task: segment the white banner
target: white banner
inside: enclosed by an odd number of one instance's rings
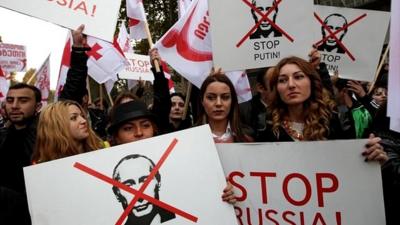
[[[375,162],[366,163],[361,153],[365,145],[366,140],[352,140],[348,141],[338,141],[275,143],[249,144],[221,144],[216,146],[226,175],[235,188],[235,192],[238,199],[235,209],[239,225],[255,224],[259,225],[264,224],[318,225],[316,224],[333,225],[349,224],[354,225],[370,225],[385,224],[385,220],[380,165]]]
[[[226,182],[209,126],[203,126],[127,144],[53,161],[24,168],[25,180],[31,218],[34,225],[52,224],[63,225],[88,225],[135,224],[148,225],[152,224],[207,225],[213,224],[224,225],[233,225],[237,223],[232,206],[220,199]],[[129,204],[134,207],[130,211]]]
[[[315,42],[321,53],[321,61],[326,63],[331,75],[337,69],[340,77],[350,79],[366,81],[370,81],[374,80],[375,75],[388,27],[390,17],[390,13],[387,12],[355,9],[323,6],[315,5],[315,12],[313,16],[314,20],[313,26],[318,29]]]
[[[28,15],[66,27],[74,30],[82,24],[85,25],[84,33],[107,41],[112,42],[114,35],[115,28],[118,17],[121,0],[59,0],[28,0],[30,1],[22,0],[0,0],[0,6]]]
[[[12,72],[17,72],[26,71],[26,65],[27,61],[26,54],[26,47],[21,45],[10,44],[4,43],[0,43],[0,65],[3,71],[6,75],[8,75]]]
[[[391,11],[390,44],[390,57],[389,68],[388,91],[388,96],[387,111],[388,115],[391,119],[390,124],[391,129],[400,132],[400,102],[398,98],[400,95],[400,62],[400,1],[392,1],[391,4],[392,13]]]
[[[213,54],[214,66],[223,68],[224,71],[241,70],[254,68],[258,68],[275,65],[281,59],[290,55],[295,55],[301,57],[306,58],[312,46],[313,38],[312,19],[305,15],[312,15],[313,7],[313,0],[245,0],[241,1],[223,0],[209,0],[210,20],[212,39]],[[203,26],[199,23],[199,36]]]
[[[152,81],[154,80],[154,76],[151,70],[150,58],[149,56],[130,53],[124,53],[125,57],[128,61],[130,66],[126,66],[124,70],[122,70],[119,74],[119,78],[123,79],[140,80]]]

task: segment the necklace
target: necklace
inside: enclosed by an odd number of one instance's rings
[[[304,138],[303,134],[300,133],[294,129],[293,128],[290,122],[286,120],[284,120],[282,126],[283,124],[283,127],[288,134],[292,137],[300,141],[303,141],[304,139]]]

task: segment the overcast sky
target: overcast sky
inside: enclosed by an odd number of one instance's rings
[[[4,43],[8,43],[22,45],[26,45],[27,57],[27,68],[34,68],[38,69],[50,53],[51,55],[50,61],[51,73],[51,89],[55,89],[58,76],[62,53],[67,35],[68,30],[59,26],[34,18],[6,9],[0,7],[0,35]]]

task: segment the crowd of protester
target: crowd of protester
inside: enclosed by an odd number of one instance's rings
[[[400,224],[400,216],[395,212],[400,202],[400,134],[389,129],[389,119],[386,115],[386,103],[387,91],[385,79],[376,83],[370,95],[362,82],[342,79],[337,76],[330,77],[325,65],[321,63],[318,51],[313,49],[308,60],[295,57],[284,58],[274,67],[266,68],[257,75],[256,94],[250,101],[239,104],[233,84],[221,70],[213,70],[196,93],[198,101],[186,104],[187,98],[181,93],[169,93],[168,82],[161,67],[159,72],[153,66],[152,70],[155,78],[153,86],[154,91],[152,107],[145,104],[139,96],[130,91],[121,93],[114,101],[110,109],[101,100],[95,101],[97,107],[89,107],[86,85],[88,52],[82,26],[72,32],[73,44],[71,54],[71,66],[68,72],[66,83],[58,101],[41,109],[41,95],[38,89],[30,85],[20,83],[10,87],[5,103],[1,106],[0,151],[1,158],[0,169],[0,221],[13,221],[12,224],[30,224],[22,167],[28,166],[78,154],[136,141],[209,123],[215,143],[253,142],[304,141],[367,138],[365,150],[360,150],[366,161],[378,161],[382,168],[383,186],[387,224]],[[228,183],[222,194],[222,200],[233,204],[236,200],[231,185]],[[161,61],[157,49],[152,49],[149,53],[152,62]],[[194,112],[188,110],[187,104],[198,111]]]

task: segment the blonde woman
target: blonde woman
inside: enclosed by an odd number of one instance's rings
[[[38,124],[35,150],[33,156],[33,163],[40,163],[49,161],[95,150],[102,148],[102,141],[96,135],[89,125],[84,111],[80,105],[75,101],[65,100],[48,105],[41,113]]]

